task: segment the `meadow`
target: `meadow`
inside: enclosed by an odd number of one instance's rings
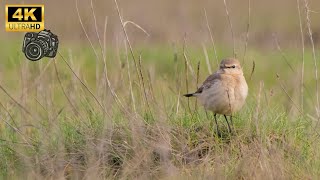
[[[124,26],[125,19],[121,24],[122,13],[130,17],[130,4],[120,3],[120,16],[115,9],[116,5],[111,2],[114,12],[108,25],[104,18],[96,20],[92,14],[99,14],[99,6],[91,12],[90,1],[85,1],[89,5],[85,11],[83,3],[79,11],[72,2],[75,31],[68,30],[64,35],[65,26],[53,28],[60,38],[59,54],[54,59],[44,58],[37,62],[28,61],[21,51],[23,33],[10,34],[0,33],[1,40],[0,57],[0,179],[197,179],[316,179],[320,177],[319,105],[317,83],[315,75],[318,67],[319,49],[314,32],[311,36],[315,42],[310,42],[308,30],[318,28],[307,22],[310,13],[313,20],[320,18],[317,12],[305,12],[304,1],[297,1],[302,14],[296,15],[297,4],[291,1],[288,12],[293,11],[295,16],[288,21],[286,28],[277,29],[271,21],[266,20],[271,26],[264,25],[263,21],[252,25],[248,32],[244,31],[244,37],[250,33],[250,38],[237,38],[241,31],[234,22],[235,39],[230,38],[228,20],[210,21],[208,29],[205,18],[200,18],[204,25],[200,33],[192,28],[185,30],[189,33],[174,29],[172,34],[166,35],[160,34],[171,30],[166,28],[154,30],[147,19],[138,20]],[[237,57],[242,63],[249,88],[249,94],[245,107],[233,117],[234,134],[229,134],[223,117],[219,116],[218,122],[223,136],[217,136],[212,113],[207,117],[204,110],[195,99],[187,99],[181,95],[196,90],[209,74],[217,69],[221,59],[234,56],[234,48]],[[247,19],[247,5],[239,6],[240,10],[233,13],[232,9],[238,5],[234,0],[230,2],[231,18]],[[255,7],[260,5],[252,3],[252,13],[262,13],[259,18],[263,19],[263,13],[256,11]],[[226,30],[215,28],[217,23],[226,23]],[[188,1],[185,6],[180,5],[180,12],[186,7],[190,8],[193,4]],[[274,26],[280,33],[268,33]],[[318,3],[314,1],[310,8],[316,10]],[[199,13],[205,12],[199,4]],[[207,7],[208,14],[213,13],[211,9]],[[237,21],[246,27],[245,21]],[[240,18],[234,14],[244,14]],[[79,39],[72,37],[80,34]],[[53,2],[46,2],[48,7]],[[299,23],[301,17],[301,34]],[[120,23],[114,26],[113,21]],[[191,22],[187,27],[193,27]],[[223,7],[221,13],[225,13]],[[175,40],[169,40],[173,36]]]

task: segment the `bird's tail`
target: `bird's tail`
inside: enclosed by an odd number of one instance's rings
[[[194,96],[194,93],[189,93],[191,94],[184,94],[183,96],[187,97],[191,97]]]

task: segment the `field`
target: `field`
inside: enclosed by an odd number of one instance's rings
[[[306,6],[305,1],[257,2],[229,0],[224,7],[224,1],[205,1],[195,5],[192,1],[176,1],[171,4],[180,8],[170,10],[170,1],[155,1],[151,3],[139,0],[140,5],[124,0],[118,2],[119,11],[114,1],[99,2],[91,1],[68,1],[63,9],[70,8],[70,23],[61,22],[62,15],[53,13],[59,6],[51,1],[45,3],[47,24],[60,38],[59,54],[54,59],[44,58],[37,62],[28,61],[21,51],[23,33],[7,33],[1,23],[0,40],[0,179],[193,179],[316,179],[320,177],[319,105],[317,79],[319,52],[319,2],[312,1]],[[234,56],[234,49],[237,58],[241,61],[249,88],[249,95],[242,110],[233,116],[234,133],[229,135],[223,115],[218,120],[222,133],[221,137],[217,135],[212,113],[207,117],[204,110],[194,98],[187,99],[181,95],[196,90],[209,74],[217,69],[221,59]],[[229,11],[229,17],[225,13],[226,7]],[[231,29],[228,19],[234,24]],[[263,7],[271,10],[270,14]],[[152,8],[158,6],[158,10]]]

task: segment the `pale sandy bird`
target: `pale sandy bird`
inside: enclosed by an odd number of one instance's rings
[[[232,58],[228,58],[221,61],[219,70],[214,73],[207,78],[196,92],[190,94],[186,94],[183,96],[190,97],[197,97],[200,102],[204,107],[205,109],[213,112],[218,134],[220,134],[217,122],[216,115],[219,114],[224,115],[225,119],[227,123],[229,132],[231,133],[231,129],[228,120],[226,116],[230,116],[230,120],[232,124],[232,114],[240,110],[244,104],[248,93],[248,88],[240,63],[237,59]]]

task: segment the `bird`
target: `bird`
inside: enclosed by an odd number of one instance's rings
[[[216,126],[217,133],[220,134],[220,133],[216,117],[217,114],[223,115],[227,123],[229,132],[231,135],[232,131],[230,125],[226,116],[230,116],[230,121],[232,125],[232,115],[237,112],[242,108],[245,103],[246,98],[248,94],[248,86],[245,78],[243,74],[242,68],[238,59],[234,58],[228,58],[222,59],[218,70],[206,78],[206,79],[200,87],[194,93],[184,94],[185,97],[196,97],[202,105],[206,111],[212,111],[214,114],[214,118]]]

